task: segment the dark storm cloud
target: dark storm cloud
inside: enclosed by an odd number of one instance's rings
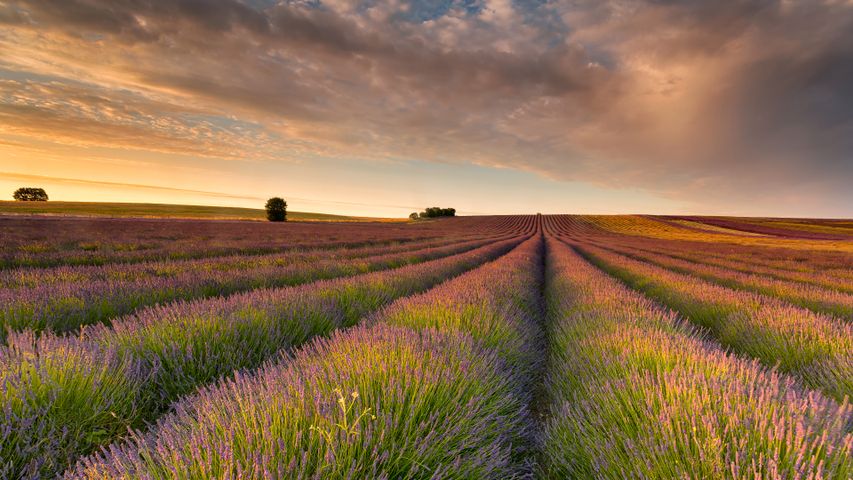
[[[0,37],[3,48],[16,53],[0,61],[8,68],[37,74],[66,75],[101,90],[100,96],[122,98],[124,88],[172,106],[242,119],[266,127],[271,135],[323,155],[345,154],[365,158],[415,158],[445,162],[468,162],[524,169],[554,178],[586,181],[608,186],[637,187],[686,201],[735,202],[816,194],[825,202],[853,202],[847,186],[853,174],[853,7],[849,2],[656,0],[513,2],[508,0],[414,5],[393,0],[364,3],[345,1],[285,2],[262,8],[235,1],[146,1],[68,0],[4,2],[0,13],[9,33]],[[165,110],[163,115],[176,120],[174,137],[191,142],[195,118]],[[50,89],[33,93],[31,106],[64,117]],[[68,126],[69,135],[83,135],[93,127],[80,123]],[[115,126],[113,119],[94,117],[89,120]],[[172,145],[167,128],[162,143]]]

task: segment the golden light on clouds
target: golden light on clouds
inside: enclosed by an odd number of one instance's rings
[[[167,187],[148,194],[160,200],[176,199],[173,188],[225,194],[192,200],[247,203],[270,193],[331,202],[324,210],[334,210],[350,200],[354,214],[403,214],[410,205],[466,202],[469,211],[634,211],[849,216],[853,199],[849,185],[853,172],[853,9],[849,2],[716,2],[588,1],[378,2],[168,1],[139,2],[96,0],[35,1],[0,1],[0,171],[94,182],[68,191],[78,199],[109,190],[111,198],[138,194],[99,182]]]

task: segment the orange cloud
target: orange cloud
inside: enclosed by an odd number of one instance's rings
[[[440,163],[468,163],[526,170],[552,179],[581,181],[607,187],[637,188],[676,200],[724,205],[812,195],[825,204],[853,201],[848,184],[853,175],[853,7],[844,2],[702,1],[553,1],[531,6],[517,2],[485,2],[477,8],[454,2],[447,8],[429,3],[324,1],[320,6],[306,2],[258,2],[177,0],[145,2],[93,0],[31,1],[7,1],[0,10],[0,48],[6,52],[0,62],[0,126],[6,133],[69,143],[259,161],[306,157],[359,158],[366,162],[417,159]]]

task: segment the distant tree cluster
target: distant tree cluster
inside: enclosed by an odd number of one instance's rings
[[[274,197],[267,200],[265,207],[268,220],[275,222],[282,222],[286,221],[287,211],[287,204],[285,200],[279,197]]]
[[[43,188],[24,187],[16,190],[13,194],[14,200],[19,201],[48,201],[48,196]]]
[[[425,211],[418,213],[414,212],[408,217],[413,220],[421,218],[453,217],[454,217],[457,211],[453,208],[430,207],[425,209]]]

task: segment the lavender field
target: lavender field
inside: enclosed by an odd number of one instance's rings
[[[759,218],[561,215],[458,217],[411,223],[268,223],[204,220],[0,217],[0,369],[0,478],[139,479],[587,479],[852,479],[853,463],[853,222]]]

